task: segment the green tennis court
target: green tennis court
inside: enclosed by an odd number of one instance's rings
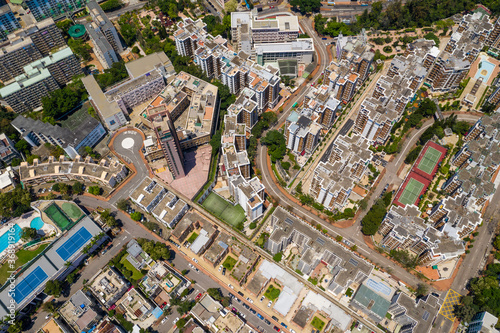
[[[439,160],[442,154],[441,152],[436,149],[432,147],[428,147],[424,155],[420,161],[417,167],[417,168],[421,170],[427,174],[431,174]]]
[[[398,200],[401,203],[405,205],[410,205],[415,203],[419,197],[421,192],[425,185],[422,183],[413,178],[411,178],[405,188]]]
[[[245,217],[245,213],[242,207],[239,205],[234,206],[230,203],[215,193],[212,192],[205,200],[201,205],[208,211],[220,219],[227,223],[233,227],[236,227],[240,222],[244,221]]]
[[[53,203],[44,210],[45,214],[62,230],[66,230],[66,229],[71,223],[72,222],[68,219],[57,205]]]
[[[75,221],[79,218],[81,217],[82,213],[81,211],[75,204],[66,202],[62,204],[62,209],[65,214],[73,220]]]

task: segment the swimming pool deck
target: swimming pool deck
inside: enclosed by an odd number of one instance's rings
[[[485,68],[479,68],[479,64],[484,61],[486,61],[494,65],[494,67],[491,73],[489,73],[488,80],[483,82],[483,84],[490,86],[494,79],[500,72],[500,61],[490,56],[483,52],[481,52],[477,58],[471,66],[471,68],[469,72],[468,77],[472,77],[470,81],[475,81],[476,75],[481,70]],[[479,77],[484,75],[478,75]]]
[[[54,226],[50,220],[46,216],[45,218],[40,216],[40,213],[35,210],[30,212],[26,213],[19,217],[13,219],[9,221],[0,227],[0,235],[2,235],[10,229],[12,225],[16,224],[22,229],[27,227],[31,227],[31,221],[37,217],[41,217],[44,224],[40,230],[37,231],[44,236],[49,235],[53,233],[59,234],[60,233],[59,229]],[[15,247],[19,247],[25,244],[24,240],[20,240],[14,244]],[[3,258],[6,253],[6,249],[0,253],[0,258]]]

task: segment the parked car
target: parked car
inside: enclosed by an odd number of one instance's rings
[[[229,286],[232,290],[233,289],[235,288],[230,284],[228,284],[228,288]]]
[[[283,322],[282,321],[280,325],[286,328],[287,328],[287,325]]]
[[[203,293],[199,293],[196,297],[195,299],[197,300],[201,298],[202,294]]]
[[[246,318],[246,315],[242,313],[239,313],[239,316],[244,319]]]
[[[278,322],[279,320],[276,316],[272,316],[272,319]]]
[[[168,317],[165,317],[161,322],[161,324],[164,324],[168,319]]]
[[[240,291],[238,291],[238,294],[243,297],[244,297],[244,294]]]
[[[271,325],[271,322],[269,320],[265,319],[264,318],[264,322],[268,325]]]
[[[261,314],[257,313],[256,315],[259,319],[264,320],[264,318]]]
[[[233,313],[237,314],[238,312],[238,310],[237,309],[233,307],[232,310]]]
[[[276,326],[274,326],[273,329],[278,332],[280,332],[280,328]]]
[[[255,316],[256,313],[256,309],[255,311],[252,307],[250,310],[251,314],[252,312]]]
[[[235,297],[232,293],[228,293],[228,295],[230,298],[234,298]]]
[[[268,308],[271,307],[272,303],[272,301],[269,301],[267,306]]]
[[[178,316],[175,320],[174,318],[173,325],[175,325],[176,324],[179,319],[179,318]]]
[[[220,264],[218,271],[220,272],[222,270],[223,266],[221,265]]]
[[[223,274],[225,277],[226,272],[226,268],[223,268],[222,272],[222,276]]]
[[[242,304],[244,308],[245,307],[247,309],[251,308],[248,306],[250,305],[248,305],[245,303]]]
[[[265,298],[265,296],[263,296],[260,298],[260,302],[262,302]]]
[[[196,258],[192,258],[192,260],[196,263],[198,263],[198,260]]]
[[[252,304],[253,304],[253,300],[252,300],[248,297],[245,299],[248,301]]]

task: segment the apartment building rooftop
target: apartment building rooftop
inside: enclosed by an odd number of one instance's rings
[[[27,117],[21,115],[17,117],[12,121],[12,125],[23,134],[26,134],[30,132],[41,133],[47,137],[57,138],[66,144],[76,146],[91,134],[94,129],[100,124],[98,120],[92,117],[87,113],[83,114],[86,110],[77,111],[62,122],[60,126],[47,123]]]
[[[127,171],[126,167],[122,164],[115,160],[110,162],[104,158],[99,162],[94,162],[89,155],[84,159],[79,155],[73,160],[68,160],[63,154],[57,159],[50,155],[46,161],[41,161],[34,159],[31,165],[26,162],[22,162],[19,168],[19,174],[22,181],[29,184],[39,178],[45,179],[53,177],[56,179],[61,176],[68,177],[73,176],[82,178],[83,176],[88,181],[98,182],[101,184],[105,184],[110,187],[114,187],[115,184],[125,178]]]
[[[476,211],[472,211],[463,206],[464,203],[465,195],[459,195],[454,197],[448,196],[441,204],[443,209],[446,209],[448,212],[445,218],[445,223],[441,231],[450,237],[456,239],[463,238],[457,233],[466,228],[473,230],[482,223],[482,219],[480,213]]]
[[[93,75],[89,75],[81,79],[88,93],[91,97],[94,104],[101,114],[104,119],[106,119],[115,115],[122,112],[119,106],[116,102],[112,103],[109,102],[106,96],[95,79]]]
[[[352,283],[362,281],[371,273],[373,266],[327,237],[323,235],[301,220],[278,206],[271,217],[270,225],[272,232],[266,247],[274,254],[282,250],[288,245],[292,243],[299,247],[299,252],[302,253],[298,267],[304,274],[309,274],[321,261],[333,267],[332,271],[333,277],[330,283],[329,289],[336,294],[345,289]]]
[[[73,53],[70,47],[63,47],[57,51],[43,58],[37,60],[27,65],[23,68],[26,73],[30,73],[36,68],[43,68],[56,63],[64,59],[73,55]]]
[[[135,78],[152,71],[156,69],[160,64],[164,67],[166,72],[171,75],[175,75],[175,70],[170,60],[167,55],[163,52],[156,52],[126,63],[125,66],[130,76]]]
[[[182,218],[189,208],[189,205],[183,200],[178,197],[173,193],[169,191],[161,200],[152,211],[153,216],[158,220],[165,224],[171,228],[173,228],[178,221]]]
[[[23,88],[31,86],[44,80],[52,76],[47,68],[32,68],[27,72],[16,77],[14,82],[0,89],[0,97],[4,98],[18,92]]]
[[[138,204],[140,206],[144,208],[148,213],[152,211],[160,202],[167,195],[167,190],[160,184],[148,177],[146,177],[133,191],[130,195],[131,200]]]
[[[415,299],[400,291],[394,298],[390,307],[389,312],[393,314],[393,319],[402,326],[407,327],[406,331],[404,332],[427,333],[431,331],[433,322],[436,317],[441,306],[440,299],[430,294],[422,298]]]

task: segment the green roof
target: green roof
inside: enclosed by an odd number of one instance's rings
[[[76,24],[76,25],[71,26],[68,31],[68,33],[71,37],[75,38],[79,38],[83,36],[86,32],[86,29],[84,25],[80,24]]]

